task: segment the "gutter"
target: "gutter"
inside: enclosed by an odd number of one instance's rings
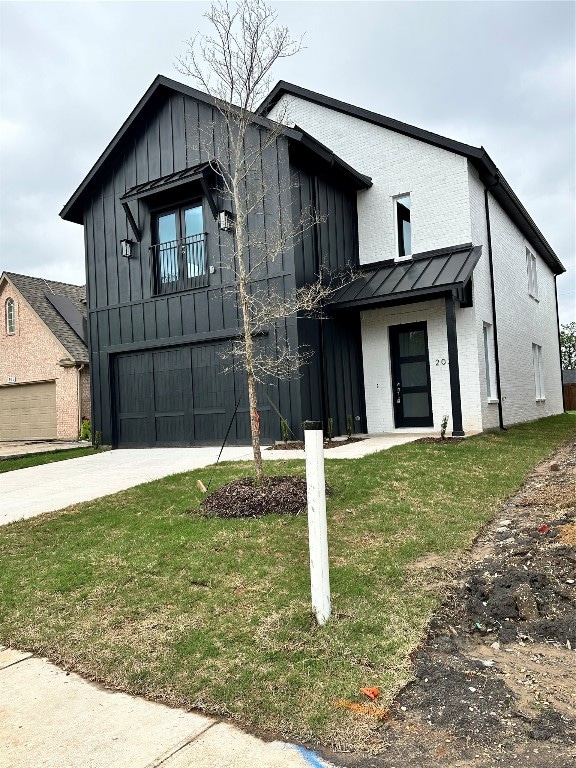
[[[79,436],[82,428],[81,389],[81,372],[84,368],[86,364],[81,364],[77,369],[77,392],[78,414],[78,434]]]
[[[495,181],[490,187],[485,186],[484,193],[488,248],[488,254],[490,275],[491,301],[493,325],[494,337],[495,363],[496,382],[498,403],[498,410],[499,426],[501,430],[505,430],[503,415],[501,383],[500,365],[496,306],[494,274],[493,256],[489,207],[489,200],[488,195],[489,191],[500,185],[500,178],[496,176]]]

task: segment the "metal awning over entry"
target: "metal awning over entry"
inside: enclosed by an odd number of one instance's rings
[[[473,271],[482,253],[482,247],[467,244],[444,249],[436,250],[414,255],[410,261],[395,262],[391,260],[361,267],[362,274],[339,291],[330,304],[331,309],[360,308],[367,308],[438,297],[450,292],[462,292],[471,279]]]

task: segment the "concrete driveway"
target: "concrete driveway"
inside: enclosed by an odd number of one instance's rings
[[[215,463],[219,452],[219,447],[197,448],[164,448],[110,451],[8,472],[0,475],[0,525],[27,518],[114,493],[134,486],[170,475],[203,467]],[[251,449],[244,446],[225,448],[220,461],[250,458]]]
[[[209,466],[217,460],[220,448],[212,447],[128,449],[103,452],[0,474],[0,525],[57,510],[79,503],[111,494],[144,483],[174,474]],[[352,459],[407,443],[422,437],[420,433],[400,433],[392,435],[375,435],[359,442],[341,446],[325,451],[325,459]],[[251,446],[225,447],[220,461],[249,460],[253,457]],[[263,458],[268,462],[305,458],[304,450],[284,451],[263,450]]]

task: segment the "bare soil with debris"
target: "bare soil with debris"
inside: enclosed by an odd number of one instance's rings
[[[576,762],[576,443],[564,447],[536,468],[521,490],[502,507],[494,520],[482,533],[471,550],[469,564],[458,574],[447,599],[434,616],[422,646],[413,654],[414,678],[396,697],[388,721],[379,729],[380,749],[376,756],[326,754],[334,764],[361,768],[490,768],[518,766],[525,768],[571,768]]]
[[[307,490],[305,478],[289,476],[272,476],[266,478],[261,486],[255,484],[254,478],[248,477],[236,479],[222,486],[207,496],[202,503],[201,509],[212,516],[227,518],[256,518],[268,514],[299,514],[307,509]]]

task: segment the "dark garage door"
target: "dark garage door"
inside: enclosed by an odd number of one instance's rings
[[[168,446],[218,443],[223,440],[239,400],[239,407],[228,438],[229,443],[247,443],[250,437],[248,406],[244,371],[226,371],[230,364],[222,359],[223,344],[206,344],[118,355],[115,366],[115,384],[116,444],[120,447]],[[270,405],[260,392],[262,439],[270,438]]]

